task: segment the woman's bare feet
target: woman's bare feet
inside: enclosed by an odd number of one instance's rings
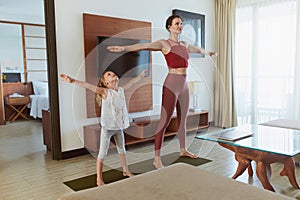
[[[198,156],[186,150],[182,151],[181,150],[180,156],[183,156],[193,158],[198,158]]]
[[[97,185],[100,187],[105,185],[105,184],[102,178],[97,178]]]
[[[160,157],[155,157],[154,160],[153,164],[156,169],[159,169],[164,167],[164,166],[161,161]]]
[[[134,175],[129,171],[123,171],[123,176],[128,177],[133,177]]]

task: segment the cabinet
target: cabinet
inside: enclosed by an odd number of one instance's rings
[[[130,145],[147,141],[154,140],[154,136],[160,117],[159,115],[154,115],[150,116],[137,118],[134,118],[130,125],[130,127],[124,130],[125,136],[125,141],[126,145]],[[100,140],[101,128],[99,124],[95,124],[91,125],[83,126],[84,134],[84,147],[89,150],[95,152],[99,150],[99,144]],[[189,112],[187,119],[187,132],[200,129],[209,127],[208,116],[208,111],[203,111],[199,112]],[[177,134],[178,127],[179,123],[174,114],[164,136],[171,136]],[[110,147],[114,147],[113,143]]]

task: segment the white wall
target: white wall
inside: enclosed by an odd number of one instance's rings
[[[22,33],[21,26],[13,24],[0,23],[0,62],[1,72],[14,72],[23,73],[24,71],[23,62],[22,41],[22,36],[21,38]]]
[[[9,0],[5,1],[0,2],[0,19],[4,21],[23,22],[23,23],[44,24],[44,0],[25,0],[27,1],[21,0]]]
[[[56,23],[58,63],[58,72],[68,74],[83,81],[85,76],[84,65],[84,50],[82,14],[87,13],[115,17],[144,21],[151,22],[153,29],[153,40],[155,40],[168,37],[168,33],[164,28],[166,18],[172,13],[172,9],[177,9],[204,14],[206,17],[206,50],[214,50],[215,45],[214,38],[214,0],[188,0],[184,1],[180,0],[154,0],[150,1],[132,0],[123,1],[117,0],[91,0],[87,1],[83,0],[55,0],[56,12]],[[66,151],[83,147],[83,125],[97,123],[99,119],[86,119],[86,112],[85,90],[63,82],[59,82],[59,88],[62,150]],[[191,80],[196,80],[200,79],[206,83],[207,87],[201,99],[203,109],[208,109],[210,113],[210,122],[212,118],[213,105],[211,100],[213,92],[213,72],[214,66],[209,58],[191,58],[188,79]],[[161,85],[167,71],[163,57],[160,52],[153,52],[153,80],[154,84],[153,99],[154,105],[159,105],[161,100],[161,94],[159,85]],[[141,113],[135,114],[134,115],[141,115]]]

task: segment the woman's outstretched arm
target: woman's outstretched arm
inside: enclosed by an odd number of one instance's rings
[[[164,47],[164,42],[163,40],[159,40],[151,43],[139,43],[131,45],[125,46],[108,46],[107,49],[112,52],[121,52],[126,51],[124,52],[134,51],[145,50],[158,51],[162,51]]]
[[[217,53],[215,52],[207,51],[203,48],[191,45],[187,45],[189,46],[187,47],[189,52],[192,53],[199,53],[204,55],[213,56],[217,56]]]
[[[98,87],[93,85],[86,82],[80,81],[70,77],[71,76],[69,76],[65,74],[60,74],[60,77],[65,81],[69,83],[72,83],[78,86],[88,89],[93,92],[99,94],[105,99],[106,99],[107,95],[107,89],[102,87]]]

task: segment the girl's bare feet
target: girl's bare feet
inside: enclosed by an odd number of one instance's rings
[[[183,156],[193,158],[198,158],[198,156],[186,150],[182,151],[180,154],[180,156]]]
[[[102,178],[97,178],[97,185],[100,187],[105,185],[105,184]]]
[[[134,175],[129,171],[123,171],[123,176],[129,177],[133,177]]]

